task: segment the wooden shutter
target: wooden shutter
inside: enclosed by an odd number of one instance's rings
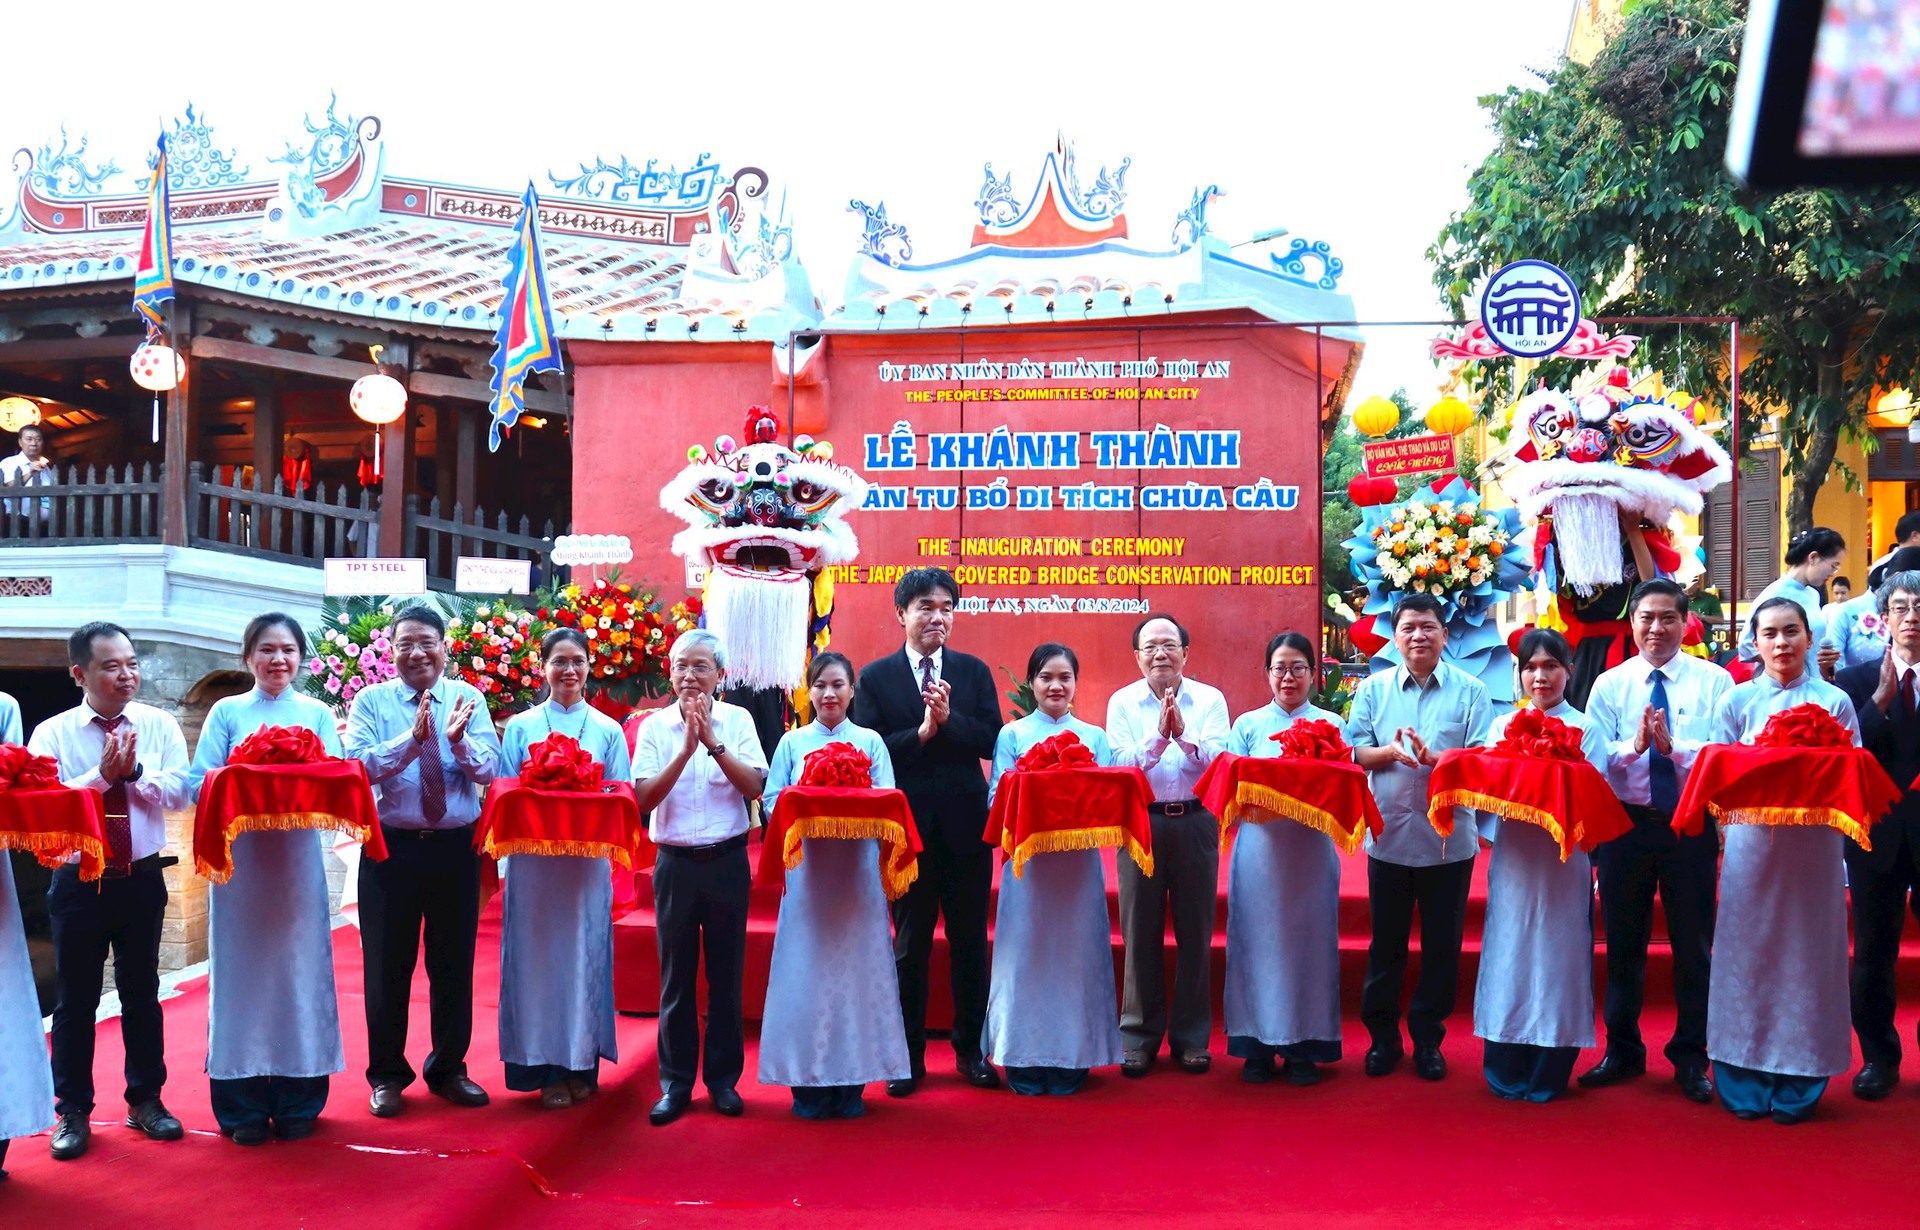
[[[1777,447],[1748,451],[1739,472],[1741,514],[1736,525],[1732,510],[1733,483],[1724,483],[1710,493],[1701,523],[1706,548],[1709,583],[1723,596],[1731,593],[1731,571],[1736,541],[1742,565],[1742,590],[1739,601],[1750,601],[1781,572],[1780,454]]]

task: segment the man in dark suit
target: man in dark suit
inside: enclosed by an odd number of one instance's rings
[[[1909,897],[1920,889],[1920,792],[1908,787],[1920,775],[1920,572],[1890,568],[1877,592],[1877,607],[1887,625],[1889,649],[1878,663],[1866,663],[1838,671],[1835,681],[1851,699],[1860,721],[1862,742],[1903,789],[1904,798],[1870,830],[1871,851],[1846,843],[1855,948],[1851,972],[1852,1019],[1864,1062],[1853,1083],[1854,1095],[1870,1102],[1886,1097],[1898,1082],[1902,1045],[1894,1021],[1896,1007],[1895,969]],[[1894,561],[1911,569],[1920,562],[1920,550],[1902,549]],[[1920,911],[1920,895],[1911,896],[1912,909]]]
[[[943,915],[950,959],[954,1018],[951,1036],[959,1073],[976,1087],[995,1088],[999,1078],[980,1050],[989,990],[988,914],[993,870],[991,849],[984,840],[989,798],[981,761],[990,757],[1002,723],[994,681],[984,661],[946,647],[960,593],[956,578],[942,568],[910,569],[895,586],[896,611],[907,640],[903,649],[866,665],[860,672],[852,718],[880,734],[888,747],[898,785],[906,795],[923,844],[917,880],[893,906],[896,969],[913,1076],[886,1084],[889,1096],[908,1097],[923,1078],[930,957],[936,920]]]

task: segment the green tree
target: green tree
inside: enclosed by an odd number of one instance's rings
[[[1866,438],[1865,413],[1876,385],[1914,385],[1920,363],[1920,285],[1909,268],[1920,223],[1920,199],[1909,188],[1748,190],[1723,170],[1722,159],[1747,6],[1742,0],[1629,0],[1613,38],[1589,67],[1568,61],[1541,75],[1543,86],[1484,97],[1497,145],[1469,178],[1469,205],[1451,218],[1429,252],[1438,286],[1457,317],[1474,288],[1507,260],[1529,256],[1551,260],[1581,282],[1588,315],[1735,315],[1742,321],[1741,413],[1750,424],[1766,406],[1783,406],[1782,454],[1793,480],[1786,516],[1792,533],[1810,527],[1814,497],[1831,472],[1842,435]],[[1692,390],[1725,405],[1729,368],[1724,328],[1677,329],[1673,344]],[[1668,338],[1649,337],[1642,357],[1664,364]],[[1491,381],[1489,398],[1512,394],[1508,375]],[[1541,373],[1551,381],[1567,374],[1547,365]]]

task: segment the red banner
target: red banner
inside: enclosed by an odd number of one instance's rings
[[[1363,443],[1364,467],[1374,477],[1399,477],[1452,469],[1456,466],[1455,438],[1449,435],[1430,434]]]

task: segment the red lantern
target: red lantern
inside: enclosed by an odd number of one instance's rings
[[[1350,499],[1355,505],[1364,507],[1391,503],[1397,499],[1399,494],[1397,481],[1391,478],[1379,478],[1363,472],[1350,479],[1347,488]]]
[[[1370,657],[1379,654],[1390,642],[1377,631],[1379,616],[1364,616],[1349,627],[1348,636],[1354,646]]]

